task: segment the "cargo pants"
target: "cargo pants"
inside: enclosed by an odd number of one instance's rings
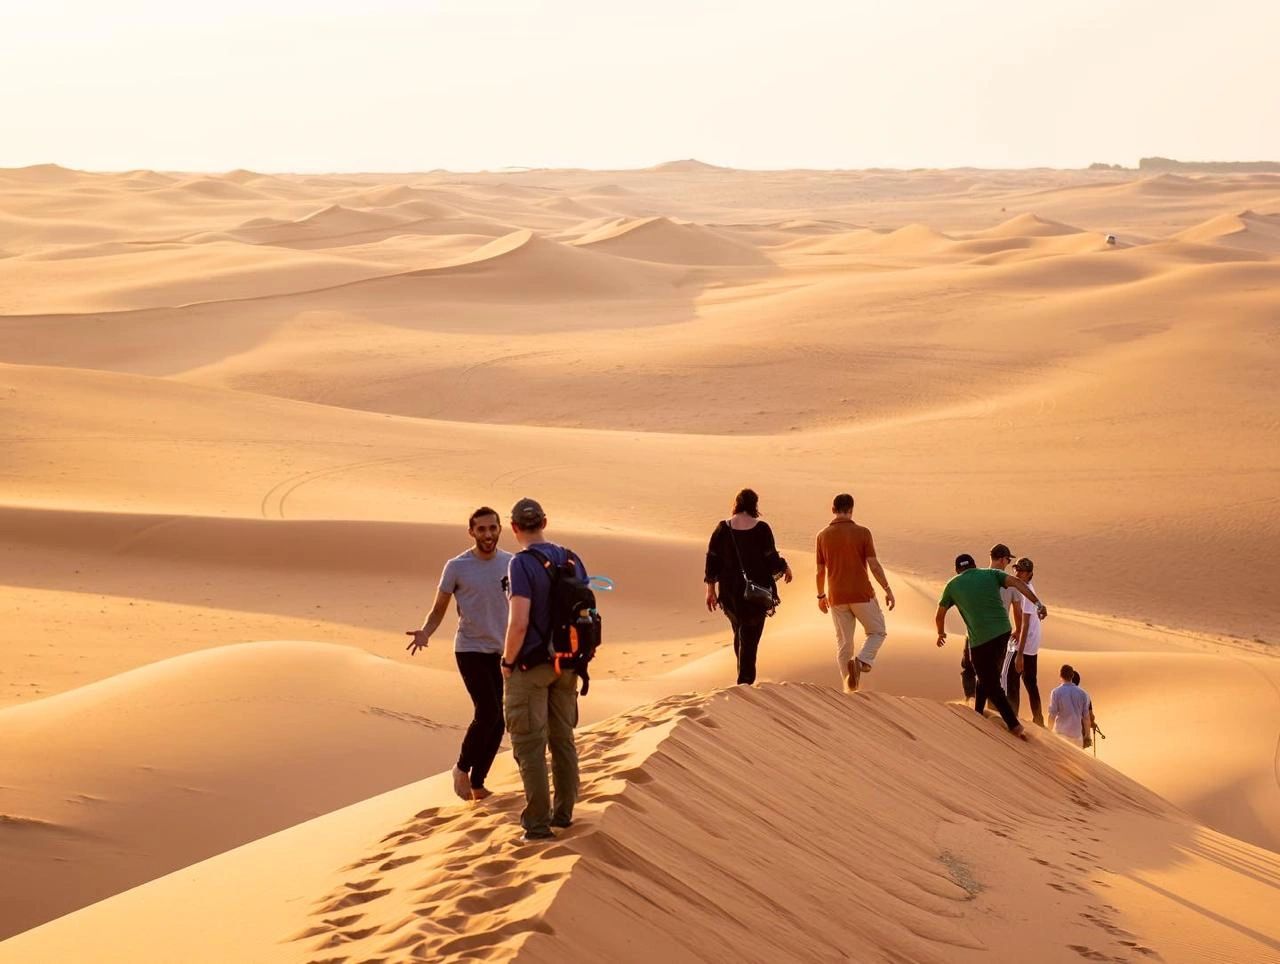
[[[552,665],[542,664],[526,670],[516,670],[507,680],[504,698],[505,721],[524,787],[527,802],[520,821],[526,831],[548,831],[552,825],[568,826],[572,819],[579,786],[579,768],[574,733],[578,720],[577,674],[568,670],[557,676]],[[546,756],[549,746],[552,759],[551,773],[554,790],[554,806],[549,792]]]

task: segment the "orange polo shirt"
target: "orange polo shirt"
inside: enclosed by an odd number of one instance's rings
[[[850,520],[835,519],[817,535],[816,545],[817,563],[826,570],[828,599],[831,604],[867,603],[875,597],[867,569],[867,559],[877,555],[870,530]]]

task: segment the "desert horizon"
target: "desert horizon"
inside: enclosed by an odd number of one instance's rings
[[[81,171],[51,163],[0,169],[0,596],[5,613],[0,765],[0,961],[750,960],[1280,961],[1280,676],[1270,580],[1279,536],[1280,172],[1165,168],[734,169],[684,158],[647,167],[304,174],[240,169]],[[521,780],[505,738],[484,800],[459,802],[447,777],[474,710],[454,663],[454,607],[422,653],[406,653],[405,632],[424,624],[445,562],[472,546],[467,517],[488,505],[502,518],[501,549],[516,551],[508,513],[526,496],[546,507],[547,534],[616,586],[598,597],[605,637],[580,704],[581,814],[549,844],[520,841]],[[982,566],[1000,542],[1031,560],[1045,606],[1039,688],[1047,701],[1062,662],[1079,669],[1106,736],[1086,752],[1033,725],[1024,694],[1025,744],[966,706],[959,673],[965,625],[951,612],[948,646],[935,646],[934,609],[961,552]],[[757,686],[736,686],[730,626],[702,598],[707,539],[749,487],[794,574],[762,634]],[[814,539],[847,491],[896,593],[883,646],[855,692],[842,685],[832,621],[814,601]]]

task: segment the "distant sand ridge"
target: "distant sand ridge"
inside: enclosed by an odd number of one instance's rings
[[[449,766],[470,710],[452,663],[450,624],[419,657],[404,654],[402,633],[423,618],[443,559],[465,548],[468,512],[535,494],[549,509],[553,530],[620,586],[606,601],[608,641],[584,714],[601,724],[596,777],[603,821],[675,820],[661,789],[676,778],[654,740],[685,767],[713,762],[709,746],[678,747],[689,734],[716,735],[733,755],[738,727],[798,719],[875,734],[864,789],[836,781],[832,798],[882,807],[876,776],[952,802],[951,783],[915,784],[895,759],[908,718],[927,717],[926,738],[971,751],[984,736],[956,709],[880,697],[958,698],[958,653],[932,647],[931,611],[954,554],[1005,541],[1037,562],[1037,586],[1050,604],[1041,688],[1063,659],[1080,664],[1108,735],[1102,759],[1188,812],[1206,831],[1151,797],[1107,830],[1089,870],[1127,833],[1172,832],[1191,861],[1232,859],[1158,880],[1122,865],[1124,901],[1073,869],[1054,895],[1133,938],[1063,928],[1062,958],[1135,955],[1139,944],[1177,961],[1210,944],[1280,954],[1239,867],[1275,879],[1263,847],[1280,850],[1280,682],[1272,578],[1280,542],[1280,340],[1280,175],[1037,171],[740,172],[684,160],[647,170],[344,175],[85,173],[48,165],[0,172],[0,600],[7,614],[0,685],[0,937],[177,871],[118,899],[122,922],[212,883],[181,869],[222,852],[247,882],[276,832],[335,809],[361,848],[429,804],[407,790],[372,818],[359,802]],[[867,703],[799,687],[709,698],[704,695],[729,681],[724,620],[701,607],[701,558],[706,536],[738,487],[753,485],[797,573],[761,649],[764,678],[835,685],[832,631],[812,602],[812,540],[836,491],[853,490],[901,597]],[[575,889],[657,886],[629,824],[603,850],[563,852],[538,872],[519,859],[491,880],[515,911],[449,891],[452,862],[508,832],[508,799],[494,816],[439,808],[440,835],[415,842],[438,885],[489,923],[476,948],[531,961],[557,954]],[[962,840],[902,857],[901,878],[946,894],[878,893],[891,928],[865,932],[864,953],[962,961],[998,939],[938,868],[938,853],[988,852],[1009,843],[971,824]],[[354,943],[352,961],[398,951],[461,955],[453,930],[418,931],[402,867],[376,887],[400,916],[334,925],[357,910],[295,922],[312,937],[276,947],[283,960],[323,958],[318,942]],[[1137,926],[1160,888],[1181,895],[1197,873],[1245,902],[1239,915],[1201,894],[1171,943]],[[1066,782],[1128,814],[1138,788],[1088,764]],[[1017,793],[1060,795],[1069,754],[1039,755]],[[98,908],[29,936],[52,947],[109,926]],[[800,730],[770,737],[777,767],[801,750],[833,764]],[[738,939],[712,893],[694,916],[734,948]],[[360,876],[289,883],[306,906]],[[808,937],[817,956],[855,938],[825,929]],[[697,956],[698,937],[684,934],[668,956]],[[785,918],[796,910],[772,894],[758,908]],[[732,780],[703,787],[717,813]],[[1124,856],[1171,866],[1171,850]],[[661,874],[724,873],[673,862]],[[793,799],[759,801],[799,820]],[[264,917],[264,941],[290,935]],[[665,699],[631,722],[629,708]]]

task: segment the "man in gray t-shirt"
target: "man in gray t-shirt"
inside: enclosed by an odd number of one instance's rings
[[[422,628],[406,633],[414,638],[407,648],[411,654],[426,646],[446,615],[451,600],[456,600],[459,621],[455,639],[455,659],[474,706],[474,715],[463,742],[458,763],[453,772],[455,793],[464,800],[479,800],[491,795],[484,782],[499,748],[504,730],[502,658],[508,615],[507,582],[511,553],[497,548],[502,524],[496,511],[485,506],[471,515],[468,530],[476,545],[448,561],[441,576],[434,605]]]
[[[444,567],[438,587],[439,592],[454,597],[459,618],[455,639],[455,653],[502,654],[509,608],[506,594],[509,564],[513,554],[497,548],[489,558],[482,558],[470,549],[449,560]]]

